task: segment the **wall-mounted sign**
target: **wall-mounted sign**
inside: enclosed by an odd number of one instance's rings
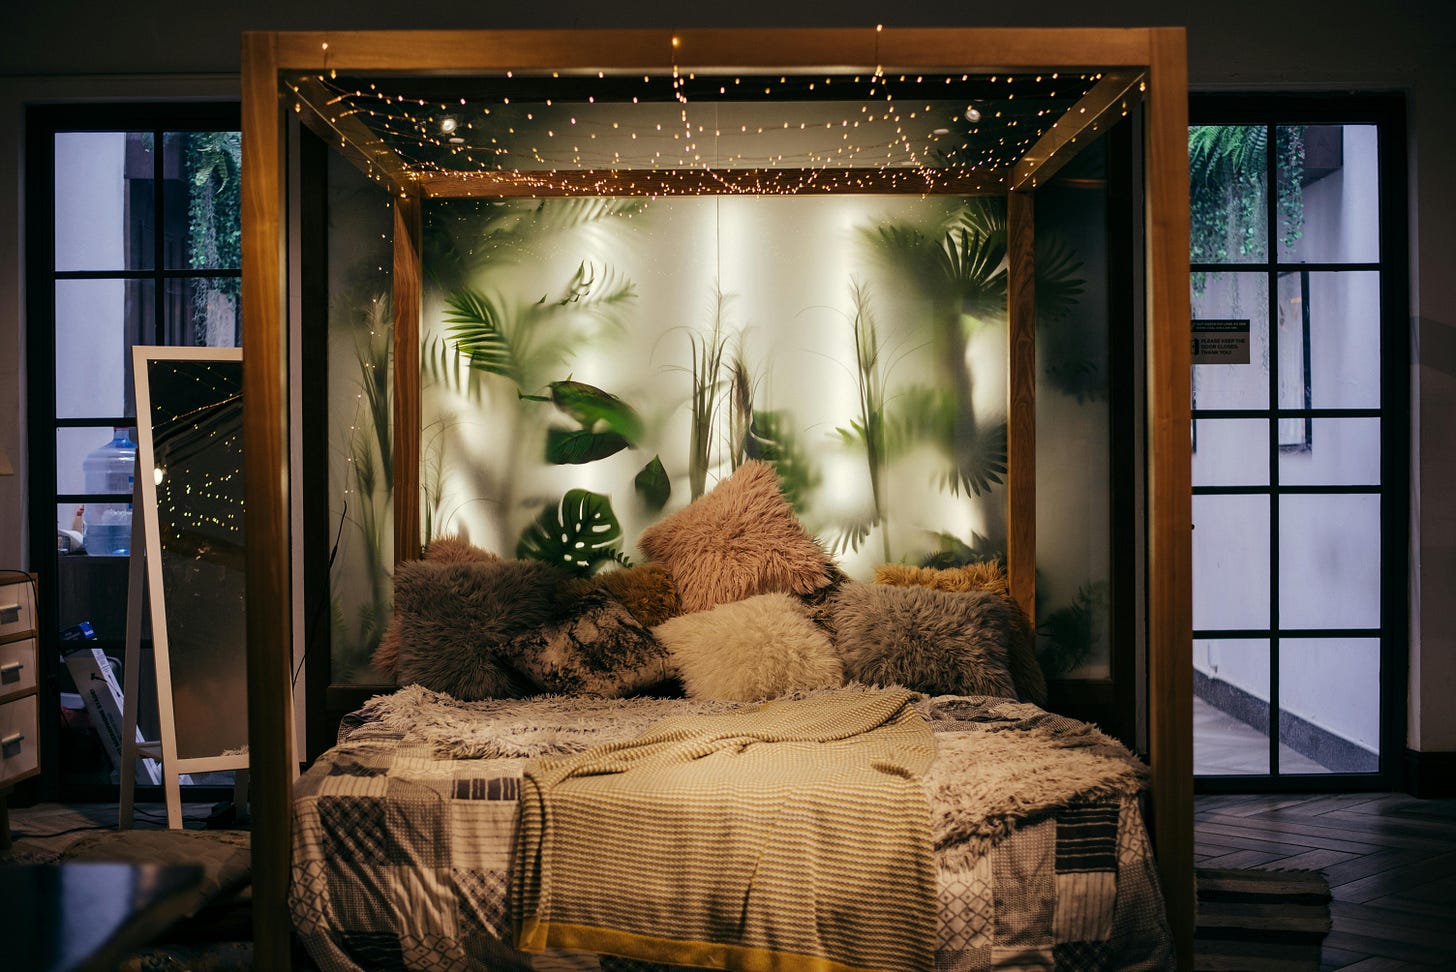
[[[1248,364],[1250,360],[1249,335],[1250,323],[1249,319],[1194,319],[1192,323],[1192,364]]]

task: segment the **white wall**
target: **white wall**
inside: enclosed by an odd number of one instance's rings
[[[1373,9],[1358,0],[1300,0],[1279,5],[1249,0],[1179,4],[1139,0],[1109,8],[1062,0],[1045,0],[1034,7],[929,1],[912,8],[849,0],[827,7],[798,0],[666,8],[648,0],[600,4],[568,0],[543,8],[526,5],[494,6],[450,0],[423,7],[368,0],[325,0],[307,5],[264,0],[245,5],[203,7],[175,0],[128,4],[78,0],[70,3],[10,5],[0,46],[0,445],[23,467],[21,229],[21,105],[28,99],[193,96],[236,90],[240,29],[488,27],[970,25],[1187,25],[1191,83],[1196,89],[1401,90],[1408,92],[1411,164],[1413,465],[1411,747],[1428,750],[1456,750],[1456,711],[1444,702],[1456,694],[1456,598],[1445,596],[1456,580],[1456,444],[1447,415],[1456,414],[1456,276],[1449,267],[1456,250],[1456,125],[1456,86],[1448,64],[1456,41],[1446,0],[1420,0]],[[23,475],[0,480],[0,564],[23,563]]]

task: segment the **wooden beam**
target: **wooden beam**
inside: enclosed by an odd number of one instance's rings
[[[524,170],[415,174],[412,181],[428,198],[493,197],[718,195],[913,194],[983,195],[1005,193],[1006,172],[997,168],[965,173],[908,167],[867,170],[845,169],[754,169]]]
[[[1147,64],[1149,31],[1139,28],[970,28],[958,29],[886,27],[878,36],[877,62],[887,70],[902,68],[939,69],[970,73],[1028,69],[1040,72],[1093,72],[1113,67]]]
[[[242,56],[242,288],[245,528],[249,762],[253,824],[251,848],[254,963],[259,968],[289,970],[291,959],[291,922],[286,901],[290,875],[292,787],[297,767],[293,750],[293,710],[290,672],[293,641],[290,557],[291,546],[288,453],[288,368],[283,220],[285,159],[274,34],[244,33]]]
[[[1008,371],[1007,510],[1008,531],[1007,568],[1010,590],[1029,618],[1035,619],[1036,529],[1036,411],[1035,376],[1036,351],[1034,201],[1029,191],[1012,192],[1007,199]]]
[[[394,539],[395,561],[419,559],[421,546],[420,525],[420,340],[422,288],[422,206],[418,196],[395,198],[393,224],[394,408],[392,453],[394,484]]]
[[[1187,135],[1186,40],[1183,28],[1152,29],[1145,116],[1145,193],[1147,273],[1148,555],[1147,567],[1149,752],[1152,767],[1153,835],[1179,968],[1192,968],[1195,907],[1193,864],[1192,628],[1190,391],[1189,198]]]
[[[1013,167],[1009,184],[1010,189],[1033,188],[1043,183],[1076,154],[1086,142],[1098,137],[1120,118],[1127,114],[1130,106],[1139,95],[1137,89],[1147,76],[1140,70],[1112,70],[1104,73],[1102,78],[1058,120],[1023,156]]]
[[[354,116],[340,113],[332,103],[335,94],[315,77],[300,77],[286,82],[294,97],[294,108],[303,124],[316,134],[334,151],[351,162],[366,176],[379,182],[393,195],[397,196],[408,191],[411,179],[403,161],[385,142]]]

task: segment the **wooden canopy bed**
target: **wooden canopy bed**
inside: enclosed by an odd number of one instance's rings
[[[1035,616],[1035,366],[1032,209],[1037,187],[1134,104],[1141,102],[1146,376],[1141,630],[1145,636],[1147,755],[1152,771],[1150,825],[1178,963],[1191,968],[1194,901],[1192,858],[1191,608],[1186,67],[1182,29],[874,29],[248,33],[243,45],[243,313],[249,711],[253,820],[255,963],[263,969],[290,965],[289,890],[296,758],[293,731],[294,598],[292,474],[296,430],[290,424],[287,117],[294,113],[389,192],[394,201],[395,426],[395,552],[400,561],[420,556],[419,365],[422,200],[431,197],[571,194],[582,191],[582,174],[459,173],[413,168],[358,124],[332,117],[307,80],[341,73],[398,78],[573,74],[598,76],[672,72],[817,73],[933,72],[975,74],[1093,71],[1086,92],[1009,164],[958,174],[959,182],[911,184],[886,169],[842,191],[995,193],[1007,196],[1009,353],[1008,368],[1007,572],[1013,596]],[[726,191],[697,170],[641,174],[591,173],[595,194]],[[770,169],[751,174],[764,186],[783,176]],[[813,191],[837,191],[832,178]]]

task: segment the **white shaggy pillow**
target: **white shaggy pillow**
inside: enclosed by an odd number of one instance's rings
[[[784,593],[768,593],[718,606],[710,610],[678,616],[652,629],[655,637],[667,648],[677,666],[689,697],[750,701],[777,697],[791,692],[841,686],[844,667],[827,636],[809,618],[800,601]]]

